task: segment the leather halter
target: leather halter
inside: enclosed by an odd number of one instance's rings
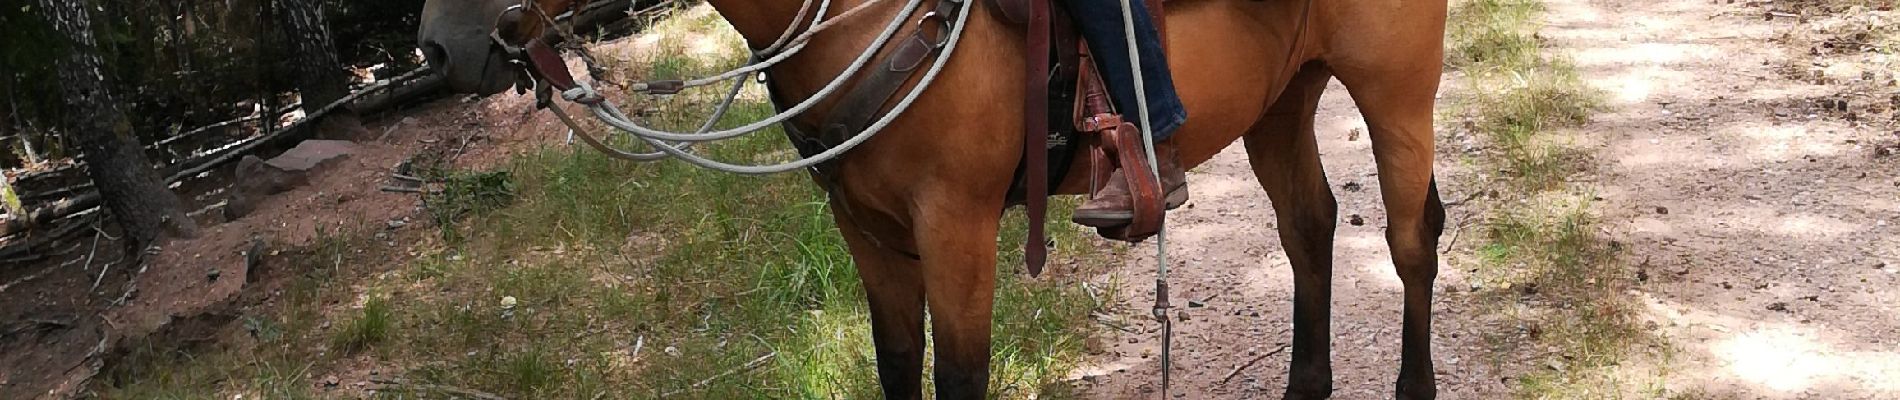
[[[523,0],[522,3],[509,6],[499,15],[489,35],[493,44],[504,53],[511,62],[521,65],[529,76],[556,90],[563,91],[577,87],[575,79],[568,70],[565,63],[557,50],[547,42],[545,34],[529,35],[525,32],[511,32],[520,26],[506,26],[511,14],[516,18],[533,18],[542,21],[542,30],[555,29],[553,18],[564,13],[579,13],[589,1],[585,0],[569,1],[566,8],[552,14],[541,8],[537,0]],[[525,36],[520,38],[508,38],[504,32]]]

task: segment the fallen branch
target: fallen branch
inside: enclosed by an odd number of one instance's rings
[[[255,121],[263,118],[264,115],[258,114],[221,122],[197,128],[193,130],[175,135],[159,141],[145,147],[149,151],[171,143],[219,128]],[[301,107],[302,102],[297,102],[281,108],[269,115],[281,115]]]
[[[62,239],[84,228],[88,228],[97,215],[83,217],[79,220],[73,221],[67,225],[53,230],[45,235],[30,239],[18,244],[9,244],[4,247],[0,247],[0,259],[7,259],[17,255]],[[21,258],[30,259],[37,256],[43,256],[47,254],[33,254]]]
[[[373,391],[390,391],[416,393],[421,392],[430,392],[460,396],[483,400],[507,400],[505,397],[475,390],[445,385],[412,383],[399,379],[372,379],[371,382],[379,385],[369,389]]]
[[[741,366],[707,378],[696,383],[685,389],[678,390],[662,393],[660,397],[669,397],[690,391],[698,390],[716,380],[742,372],[754,369],[762,365],[768,360],[776,356],[777,352],[774,351],[757,358]]]
[[[37,279],[49,273],[57,268],[57,266],[49,266],[36,273],[16,279],[0,286],[0,293],[3,293],[7,290],[17,285]]]
[[[24,215],[5,221],[4,225],[0,225],[0,237],[28,231],[41,224],[97,207],[100,203],[100,197],[96,191],[72,198],[59,201],[47,206],[43,206],[28,212]]]
[[[139,278],[139,274],[135,272],[127,281],[125,289],[120,296],[109,304],[113,307],[117,307],[126,304],[131,298],[137,290],[137,279]],[[103,277],[103,272],[101,276]]]
[[[1264,354],[1255,357],[1244,363],[1235,367],[1227,374],[1223,378],[1219,383],[1225,384],[1238,375],[1242,371],[1254,365],[1265,358],[1281,353],[1290,348],[1290,345],[1281,345],[1279,348]]]
[[[436,193],[435,191],[431,191],[418,188],[413,188],[394,186],[384,186],[379,189],[384,192],[403,193],[430,194]]]

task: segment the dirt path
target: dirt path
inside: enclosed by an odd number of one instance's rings
[[[1765,10],[1744,4],[1607,0],[1550,0],[1542,35],[1556,53],[1571,56],[1587,83],[1606,92],[1607,108],[1573,136],[1595,153],[1603,203],[1597,204],[1609,237],[1627,246],[1624,256],[1637,270],[1645,316],[1675,355],[1626,369],[1637,382],[1657,381],[1645,371],[1659,371],[1667,392],[1703,398],[1900,399],[1900,296],[1900,165],[1900,159],[1878,150],[1894,143],[1893,122],[1848,120],[1843,113],[1823,110],[1842,88],[1790,80],[1776,69],[1791,63],[1781,38],[1793,20],[1763,21]],[[1176,324],[1175,387],[1187,398],[1280,398],[1290,355],[1273,353],[1226,379],[1236,367],[1290,343],[1291,270],[1281,250],[1271,208],[1236,144],[1190,176],[1195,206],[1172,213],[1175,305],[1206,299],[1204,307],[1183,309],[1191,319]],[[1320,147],[1340,205],[1333,304],[1335,399],[1390,398],[1398,359],[1399,285],[1381,237],[1383,220],[1369,150],[1357,112],[1336,81],[1322,103],[1319,118]],[[1152,395],[1159,381],[1157,326],[1146,317],[1152,299],[1153,249],[1144,245],[1115,276],[1122,283],[1122,301],[1104,323],[1127,328],[1110,336],[1095,365],[1080,372],[1090,398],[1141,398]],[[1439,283],[1434,334],[1442,396],[1454,399],[1507,397],[1511,379],[1489,369],[1475,309],[1461,295],[1464,254],[1447,254]],[[1456,155],[1440,155],[1442,175],[1460,176]],[[1464,137],[1441,138],[1440,153],[1464,149]],[[1459,199],[1467,188],[1448,178],[1446,198]],[[1452,209],[1453,226],[1473,218],[1466,210]]]
[[[1174,303],[1189,319],[1175,323],[1174,388],[1186,398],[1281,398],[1291,354],[1282,347],[1291,344],[1292,271],[1280,243],[1271,203],[1254,178],[1239,142],[1190,174],[1191,204],[1171,213],[1170,257],[1175,263],[1170,279]],[[1363,120],[1344,89],[1336,80],[1324,95],[1316,121],[1320,150],[1339,205],[1340,220],[1336,235],[1333,308],[1335,399],[1391,398],[1398,371],[1401,287],[1384,242],[1384,215]],[[1151,398],[1159,386],[1157,325],[1148,315],[1153,302],[1154,257],[1152,244],[1134,248],[1119,274],[1122,302],[1113,307],[1114,315],[1100,318],[1110,324],[1127,324],[1124,331],[1107,330],[1107,353],[1098,355],[1095,365],[1081,371],[1088,398]],[[1473,311],[1444,288],[1465,287],[1456,257],[1444,257],[1434,329],[1440,391],[1444,398],[1498,398],[1508,390],[1475,354],[1482,354]],[[1446,199],[1459,199],[1463,185],[1446,181]],[[1457,168],[1452,155],[1440,155],[1440,169]],[[1452,209],[1453,226],[1468,216],[1462,210]],[[1441,153],[1458,147],[1454,140],[1441,143]],[[1262,355],[1267,356],[1227,378],[1230,373]]]
[[[1552,0],[1544,36],[1571,52],[1586,81],[1609,92],[1610,110],[1582,129],[1600,138],[1605,224],[1629,245],[1628,258],[1649,281],[1639,288],[1649,317],[1679,350],[1665,380],[1671,391],[1720,398],[1900,399],[1900,298],[1894,295],[1900,276],[1900,159],[1876,156],[1876,147],[1895,140],[1887,121],[1849,122],[1843,113],[1820,110],[1842,87],[1787,80],[1776,68],[1795,60],[1774,40],[1796,23],[1792,18],[1763,21],[1765,10],[1737,4],[1594,0]],[[1858,112],[1867,100],[1849,99]]]

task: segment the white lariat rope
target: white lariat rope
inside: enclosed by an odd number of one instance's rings
[[[818,92],[799,104],[773,116],[738,128],[713,132],[695,133],[684,133],[655,130],[641,126],[630,120],[607,102],[588,105],[597,117],[612,126],[639,137],[669,141],[697,142],[728,139],[756,132],[774,126],[799,115],[836,91],[872,59],[878,51],[892,38],[908,16],[921,5],[922,0],[911,0],[886,27],[877,40],[842,73]],[[689,88],[731,79],[743,81],[754,72],[770,66],[802,50],[813,30],[793,40],[787,50],[766,60],[757,62],[713,78],[706,78],[686,82],[684,87]],[[577,87],[562,94],[571,101],[601,97],[594,89],[583,82]],[[862,5],[838,17],[843,18],[863,9]],[[840,19],[834,19],[813,29],[821,29]],[[642,84],[636,84],[634,91],[645,91]],[[869,5],[883,0],[872,0]]]
[[[1149,172],[1157,182],[1161,181],[1154,141],[1149,109],[1147,102],[1145,83],[1133,17],[1134,11],[1130,0],[1121,0],[1122,17],[1127,49],[1134,72],[1132,77],[1143,142],[1148,160]],[[1161,399],[1169,398],[1171,364],[1171,351],[1172,325],[1168,315],[1169,304],[1167,287],[1168,263],[1166,248],[1166,224],[1164,219],[1156,234],[1157,275],[1156,280],[1156,301],[1153,311],[1154,316],[1162,326],[1162,349],[1161,354],[1162,382]]]
[[[708,159],[686,150],[683,145],[668,142],[690,143],[727,139],[764,130],[801,114],[836,92],[874,57],[921,4],[923,0],[910,0],[867,49],[838,77],[804,101],[773,116],[738,128],[716,131],[710,129],[724,114],[720,111],[697,132],[685,133],[656,130],[639,125],[609,101],[585,102],[578,100],[602,98],[599,93],[585,83],[563,93],[563,98],[583,104],[601,121],[625,132],[659,151],[655,153],[638,154],[610,149],[600,149],[618,157],[644,161],[668,158],[676,158],[698,166],[718,171],[748,175],[763,175],[795,171],[834,159],[883,131],[930,87],[956,50],[966,27],[971,7],[961,6],[940,54],[918,84],[888,112],[862,132],[840,144],[819,154],[784,163],[769,165],[739,165]],[[686,82],[686,87],[701,86],[726,80],[737,80],[735,86],[721,110],[729,106],[741,86],[755,72],[783,60],[805,47],[816,32],[826,29],[882,0],[871,0],[829,20],[814,17],[811,29],[789,41],[775,42],[768,50],[787,45],[784,52],[718,76]],[[557,115],[570,125],[577,125],[555,106]],[[819,5],[821,13],[830,4],[827,0]],[[590,140],[589,144],[598,148],[606,146]]]

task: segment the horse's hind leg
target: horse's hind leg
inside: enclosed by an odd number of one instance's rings
[[[867,295],[880,382],[885,399],[920,399],[922,394],[922,371],[924,356],[924,288],[919,263],[898,252],[878,246],[864,231],[842,212],[834,211],[834,217],[851,252]],[[890,242],[896,239],[887,237],[880,240]],[[838,203],[833,201],[833,209],[838,210]]]
[[[1286,399],[1328,398],[1333,390],[1330,363],[1330,311],[1333,241],[1336,224],[1337,205],[1324,173],[1314,136],[1314,113],[1329,76],[1323,64],[1310,63],[1300,71],[1258,125],[1244,137],[1254,174],[1270,197],[1278,219],[1280,236],[1294,271],[1294,323],[1292,357]]]
[[[1349,90],[1365,117],[1377,165],[1383,200],[1388,216],[1387,241],[1404,291],[1401,366],[1397,387],[1397,399],[1431,399],[1435,397],[1435,381],[1431,355],[1431,306],[1433,286],[1438,270],[1436,248],[1446,218],[1434,182],[1434,152],[1433,111],[1435,94],[1442,67],[1436,52],[1415,57],[1388,57],[1377,62],[1355,63],[1356,68],[1335,64],[1335,71]]]

